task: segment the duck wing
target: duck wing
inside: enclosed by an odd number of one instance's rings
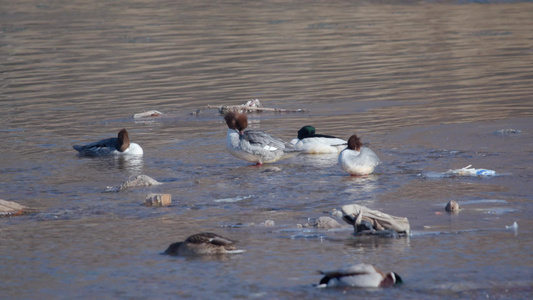
[[[84,145],[74,145],[73,148],[78,151],[78,152],[87,154],[88,153],[97,153],[103,151],[109,151],[118,150],[119,144],[118,138],[107,138],[109,139],[105,139],[95,142]]]
[[[196,234],[191,236],[186,239],[186,242],[196,244],[208,243],[219,246],[225,246],[234,244],[234,241],[228,239],[213,233],[205,232],[206,233],[202,233]]]
[[[245,140],[249,142],[253,146],[257,146],[267,150],[282,150],[286,148],[286,143],[282,140],[263,131],[257,130],[248,130],[244,131],[240,138]]]

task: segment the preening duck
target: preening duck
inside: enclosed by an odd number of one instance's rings
[[[225,254],[235,254],[245,252],[245,250],[240,250],[236,248],[235,241],[228,239],[216,234],[208,232],[202,232],[204,233],[195,234],[190,236],[182,242],[177,242],[172,244],[165,250],[164,254],[175,255],[202,255]]]
[[[245,130],[247,126],[247,115],[240,113],[229,112],[224,116],[228,127],[226,143],[227,150],[234,156],[243,160],[260,165],[264,163],[272,163],[299,153],[299,151],[295,150],[291,145],[286,143],[282,140],[263,131],[257,130]]]
[[[293,144],[295,149],[300,150],[304,153],[309,154],[321,154],[338,153],[347,147],[347,141],[333,136],[328,135],[316,134],[315,131],[315,127],[307,125],[301,128],[298,132],[298,137],[290,141],[290,143]]]
[[[356,264],[347,267],[329,271],[320,271],[321,274],[325,275],[320,281],[320,283],[316,286],[320,288],[329,287],[347,287],[368,288],[389,287],[394,285],[403,283],[402,278],[397,273],[391,272],[385,274],[376,267],[370,264]]]
[[[364,147],[359,138],[354,134],[349,138],[348,143],[348,147],[341,152],[338,158],[338,163],[344,171],[354,176],[359,176],[371,174],[374,170],[375,167],[381,163],[379,158],[371,149]]]
[[[130,142],[128,133],[126,129],[123,129],[119,131],[117,138],[112,138],[104,139],[99,141],[84,145],[74,145],[73,148],[78,151],[80,155],[89,156],[96,156],[119,155],[143,155],[143,150],[138,144]]]

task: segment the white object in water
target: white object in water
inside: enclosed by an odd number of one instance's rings
[[[479,169],[471,168],[472,164],[465,167],[460,169],[456,169],[450,170],[444,173],[444,174],[461,176],[495,176],[496,174],[497,173],[493,170],[485,169]]]
[[[518,228],[517,222],[515,221],[512,225],[508,226],[506,226],[506,229],[512,229],[516,231]]]

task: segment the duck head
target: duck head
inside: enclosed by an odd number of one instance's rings
[[[126,129],[121,129],[118,134],[118,141],[117,150],[121,152],[123,152],[130,146],[130,142],[128,133]]]
[[[232,112],[228,112],[224,117],[229,129],[231,129],[235,130],[239,132],[239,134],[243,134],[244,129],[248,128],[247,127],[247,117],[245,114]]]
[[[361,146],[363,145],[359,137],[355,134],[351,136],[348,141],[348,146],[347,148],[352,150],[359,151],[360,151]]]
[[[315,128],[312,126],[307,125],[307,126],[302,127],[298,132],[298,139],[301,140],[308,137],[313,135],[314,133],[315,135]]]

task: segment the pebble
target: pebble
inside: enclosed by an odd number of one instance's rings
[[[461,208],[459,204],[455,201],[454,200],[450,200],[445,207],[445,210],[448,212],[457,213],[459,212]]]

